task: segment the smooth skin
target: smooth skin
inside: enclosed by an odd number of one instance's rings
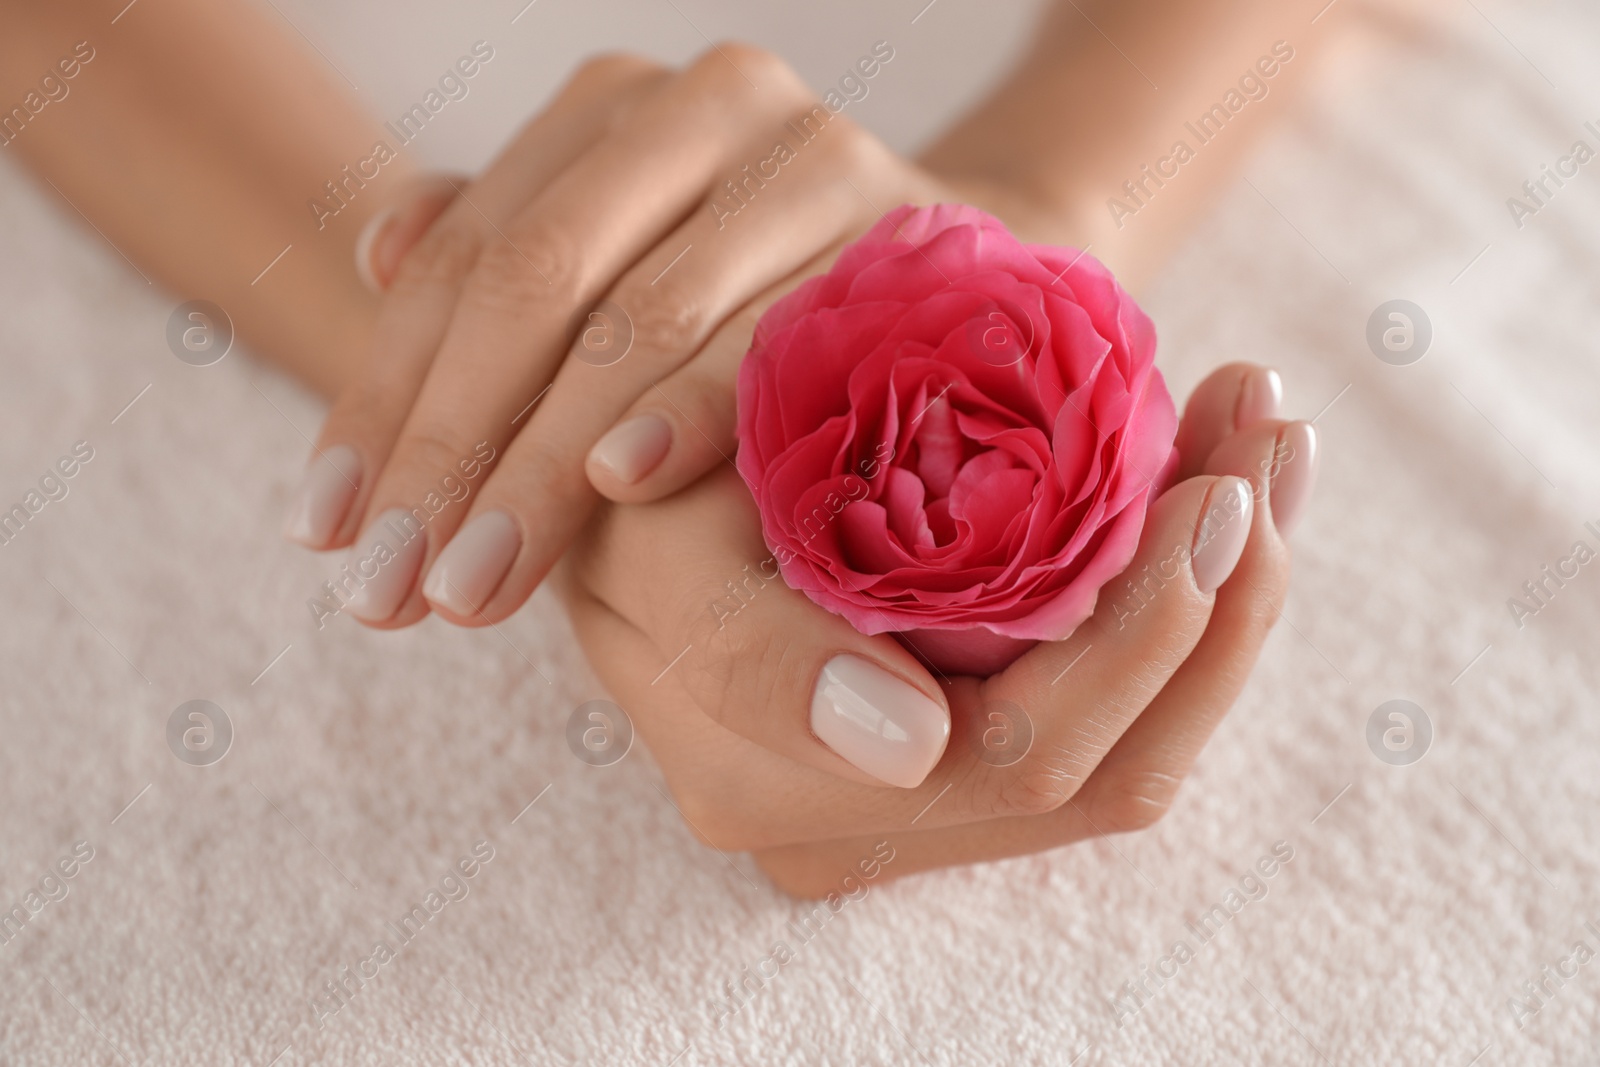
[[[1184,414],[1185,463],[1203,471],[1171,488],[1152,505],[1137,555],[1123,578],[1109,582],[1094,616],[1065,641],[1040,644],[1005,671],[988,679],[932,677],[891,638],[862,636],[778,581],[759,589],[739,614],[720,628],[710,608],[727,577],[767,555],[747,492],[734,472],[719,471],[661,503],[604,509],[567,563],[562,588],[584,647],[607,650],[593,661],[606,687],[632,715],[697,837],[716,848],[751,851],[775,882],[797,896],[824,894],[883,838],[899,853],[887,876],[1026,853],[1096,835],[1144,828],[1166,811],[1205,741],[1239,693],[1279,612],[1289,579],[1289,552],[1278,525],[1299,515],[1273,515],[1274,487],[1298,496],[1299,480],[1315,472],[1315,454],[1287,455],[1281,443],[1308,427],[1268,417],[1237,427],[1235,413],[1244,382],[1263,370],[1236,363],[1218,370],[1197,389]],[[948,703],[955,729],[941,761],[916,789],[864,784],[808,731],[805,709],[817,670],[839,650],[869,658]],[[1255,501],[1247,543],[1229,576],[1215,592],[1201,592],[1188,561],[1142,605],[1117,591],[1193,540],[1224,477],[1244,478]],[[1033,744],[1019,761],[1002,767],[980,758],[990,708],[1021,707],[1033,729]],[[656,677],[688,643],[691,651],[657,682]],[[663,554],[686,565],[661,569]]]
[[[1249,539],[1225,584],[1203,594],[1187,569],[1131,620],[1099,615],[1066,641],[1042,645],[992,680],[934,678],[889,638],[865,638],[780,584],[767,587],[731,633],[648,685],[696,631],[707,592],[763,556],[752,503],[731,472],[732,377],[758,312],[896,203],[954,197],[989,208],[1025,237],[1090,247],[1132,287],[1149,274],[1286,96],[1283,82],[1244,127],[1186,169],[1186,181],[1124,228],[1109,226],[1102,202],[1279,35],[1287,15],[1241,0],[1060,4],[1015,75],[913,165],[839,117],[742,212],[718,229],[704,193],[770,154],[771,132],[810,108],[810,96],[778,58],[751,48],[721,48],[771,94],[758,102],[708,55],[679,73],[623,56],[592,62],[477,181],[427,179],[392,164],[385,180],[255,286],[249,278],[305,226],[304,197],[366,148],[377,124],[267,16],[246,9],[218,19],[201,0],[170,0],[127,12],[120,46],[11,146],[140,267],[178,292],[205,291],[230,307],[243,341],[339,400],[322,440],[341,427],[362,453],[359,498],[328,543],[347,544],[382,500],[400,500],[480,440],[494,441],[499,462],[469,505],[477,516],[498,499],[524,538],[513,566],[490,599],[451,620],[474,625],[512,612],[577,534],[558,576],[589,657],[651,745],[694,832],[717,847],[751,848],[779,886],[801,895],[823,892],[883,834],[900,850],[889,875],[1024,852],[1148,824],[1163,809],[1252,666],[1287,582],[1287,555],[1264,483],[1289,486],[1302,506],[1315,459],[1270,473],[1284,435],[1309,429],[1275,422],[1265,371],[1236,365],[1218,371],[1192,397],[1179,438],[1186,480],[1153,505],[1142,554],[1187,542],[1221,475],[1245,477],[1257,486]],[[953,711],[954,733],[940,763],[912,790],[867,781],[808,733],[803,713],[821,660],[845,647],[877,660]],[[55,6],[0,3],[0,86],[11,98],[78,37],[103,38],[121,3]],[[629,481],[589,459],[598,438],[646,408],[681,419],[658,466]],[[588,305],[609,295],[636,317],[636,348],[609,368],[572,357]],[[1004,769],[974,759],[973,734],[994,699],[1022,706],[1037,730],[1027,757]],[[402,605],[377,623],[403,626],[427,612],[421,567]],[[615,131],[635,123],[646,153],[622,154]],[[430,560],[466,512],[429,531]],[[358,249],[360,233],[391,207],[396,220]],[[1149,93],[1124,51],[1162,80]],[[652,140],[647,115],[681,136]],[[380,308],[362,280],[389,291]]]
[[[984,171],[946,179],[898,157],[846,117],[830,115],[780,58],[758,49],[730,44],[712,48],[679,73],[624,55],[591,60],[470,189],[463,187],[413,249],[391,232],[372,242],[385,256],[363,259],[362,271],[389,289],[372,356],[357,384],[342,393],[319,437],[312,462],[338,446],[362,456],[342,521],[304,542],[311,548],[368,547],[378,522],[419,507],[446,472],[487,442],[498,464],[465,507],[435,508],[423,536],[351,610],[368,626],[408,626],[431,611],[461,626],[488,626],[514,613],[547,575],[603,497],[629,503],[661,499],[730,458],[734,451],[734,377],[755,322],[774,300],[829,264],[841,248],[899,204],[963,199],[1002,215],[1024,238],[1048,238],[1072,212],[1040,189]],[[1114,230],[1098,236],[1138,270],[1139,258]],[[595,334],[631,339],[623,357],[593,345]],[[440,559],[456,531],[471,528],[459,550]],[[772,164],[779,141],[793,152],[787,163]],[[1082,231],[1105,231],[1097,211]]]

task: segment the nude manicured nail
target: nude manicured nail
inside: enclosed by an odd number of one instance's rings
[[[376,214],[365,224],[357,238],[354,256],[356,270],[363,283],[374,293],[382,293],[385,289],[378,276],[378,266],[374,258],[380,246],[380,240],[399,215],[394,207]]]
[[[1243,378],[1235,412],[1235,429],[1244,429],[1258,422],[1277,417],[1282,399],[1282,381],[1278,373],[1270,368],[1254,367]]]
[[[810,722],[813,733],[837,754],[862,771],[886,783],[907,789],[919,785],[941,758],[951,730],[949,711],[919,690],[877,665],[851,654],[841,654],[826,662],[819,674],[811,704]]]
[[[283,528],[284,537],[313,549],[322,549],[331,541],[344,522],[349,508],[359,490],[362,466],[359,454],[350,446],[336,445],[320,451],[308,463]]]
[[[1219,479],[1210,492],[1196,532],[1192,560],[1195,582],[1202,593],[1212,593],[1225,582],[1236,566],[1247,542],[1252,522],[1254,498],[1249,484],[1245,479],[1230,476]]]
[[[1274,521],[1281,537],[1287,539],[1303,516],[1315,484],[1318,466],[1318,443],[1316,429],[1308,422],[1298,421],[1285,426],[1279,436],[1275,458],[1278,464],[1277,474],[1271,479],[1270,504]]]
[[[410,512],[402,508],[392,508],[381,514],[357,540],[349,568],[365,582],[351,597],[347,605],[352,615],[369,622],[382,622],[392,617],[409,596],[426,553],[427,543],[426,529]]]
[[[589,454],[589,461],[605,469],[626,484],[635,484],[657,467],[668,452],[672,439],[671,427],[659,415],[647,412],[629,419],[613,427],[594,445]]]
[[[462,617],[476,616],[497,588],[521,548],[521,536],[516,521],[503,511],[493,510],[477,516],[460,529],[434,562],[423,585],[423,595],[432,603]]]

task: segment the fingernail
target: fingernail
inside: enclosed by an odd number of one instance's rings
[[[385,287],[378,277],[378,266],[374,260],[380,239],[397,217],[398,211],[392,207],[376,214],[365,224],[357,238],[354,257],[357,272],[364,284],[374,293],[385,292]]]
[[[862,771],[886,783],[905,788],[917,787],[941,758],[950,733],[949,711],[914,687],[871,662],[850,654],[839,654],[825,664],[819,674],[812,700],[810,720],[813,733],[837,754]]]
[[[455,615],[469,617],[477,615],[499,585],[521,547],[521,537],[516,521],[503,511],[492,510],[475,517],[462,527],[436,558],[423,585],[423,594],[430,603],[447,609]]]
[[[350,446],[336,445],[319,451],[308,463],[283,527],[283,534],[288,539],[313,549],[324,549],[338,532],[359,489],[361,473],[360,455]]]
[[[1277,469],[1270,486],[1270,505],[1275,523],[1281,537],[1287,539],[1302,518],[1314,488],[1318,466],[1318,443],[1316,430],[1309,422],[1297,421],[1286,426],[1280,433],[1274,458]]]
[[[1263,367],[1254,367],[1244,376],[1235,412],[1235,429],[1244,429],[1258,422],[1277,417],[1282,399],[1282,379],[1275,370]]]
[[[1253,512],[1253,494],[1247,481],[1238,477],[1228,476],[1219,479],[1211,490],[1197,530],[1192,559],[1194,576],[1201,593],[1212,593],[1227,580],[1241,556],[1249,535]]]
[[[626,484],[635,484],[658,466],[670,448],[672,437],[671,426],[656,413],[645,412],[616,425],[595,444],[589,454],[589,461],[605,469]]]
[[[427,539],[425,528],[412,513],[402,508],[391,508],[380,515],[357,541],[348,569],[365,583],[353,594],[347,605],[353,615],[368,622],[382,622],[393,616],[409,595],[426,553]]]

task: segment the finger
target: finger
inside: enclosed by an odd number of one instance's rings
[[[835,118],[768,183],[745,164],[748,202],[731,225],[725,215],[698,210],[612,285],[591,316],[621,319],[606,326],[627,330],[626,340],[610,333],[599,352],[590,347],[592,329],[581,329],[564,363],[474,501],[459,536],[442,547],[424,582],[423,595],[445,618],[471,625],[504,619],[523,604],[585,522],[597,498],[586,471],[586,459],[602,436],[636,402],[648,403],[656,417],[634,425],[602,455],[625,475],[662,458],[672,445],[671,430],[693,434],[689,456],[731,460],[733,449],[717,445],[732,414],[733,391],[730,379],[710,429],[699,427],[657,382],[686,364],[698,364],[695,353],[731,314],[746,340],[761,309],[814,270],[815,263],[868,223],[873,208],[839,173],[871,149],[852,145],[861,135]],[[762,152],[774,152],[764,134]],[[881,176],[888,167],[865,167]]]
[[[1166,813],[1208,739],[1240,693],[1281,610],[1290,576],[1289,555],[1269,505],[1254,511],[1249,538],[1235,569],[1218,589],[1204,635],[1159,693],[1125,730],[1067,806],[1032,818],[1002,820],[882,837],[858,835],[846,840],[783,847],[756,855],[757,860],[780,887],[798,896],[819,896],[836,887],[841,871],[888,839],[893,861],[882,865],[889,878],[926,870],[1027,854],[1092,837],[1145,829]],[[1315,474],[1315,446],[1305,444],[1309,424],[1268,420],[1231,436],[1214,450],[1205,473],[1237,476],[1251,483],[1261,504],[1267,505],[1287,468],[1298,461]]]
[[[1069,800],[1124,732],[1177,671],[1205,632],[1216,590],[1234,569],[1247,541],[1255,508],[1249,484],[1239,477],[1200,477],[1179,484],[1151,504],[1134,558],[1123,574],[1101,588],[1094,615],[1065,641],[1042,644],[981,686],[985,723],[997,712],[1004,726],[1027,732],[1032,742],[1018,758],[985,767],[979,784],[1000,799],[994,814],[1033,814],[1056,810]]]
[[[872,656],[931,696],[900,647],[883,637],[867,639],[776,580],[765,551],[747,494],[731,472],[715,474],[657,505],[609,508],[597,537],[586,532],[576,563],[592,596],[650,638],[655,656],[619,665],[610,646],[593,658],[605,684],[640,720],[669,709],[698,708],[717,730],[680,758],[702,769],[685,781],[678,802],[716,822],[713,837],[722,848],[763,847],[916,825],[933,827],[1055,810],[1071,796],[1061,770],[1069,762],[1085,776],[1197,640],[1212,596],[1199,591],[1189,557],[1207,518],[1213,518],[1205,546],[1229,544],[1229,509],[1210,499],[1218,490],[1239,504],[1236,520],[1248,528],[1249,492],[1242,479],[1197,479],[1170,490],[1153,508],[1129,580],[1175,557],[1163,594],[1136,613],[1110,601],[1058,651],[1075,658],[1069,672],[1035,657],[1031,669],[1013,676],[1011,689],[985,694],[975,679],[955,679],[945,687],[953,728],[942,759],[914,790],[873,789],[793,762],[822,742],[857,767],[874,766],[874,738],[837,735],[829,729],[830,698],[821,668],[844,641],[873,643],[842,646]],[[987,709],[1030,702],[1038,737],[1021,762],[994,759],[986,749]],[[719,762],[718,733],[755,739],[762,752]],[[1203,583],[1219,580],[1217,547],[1193,553]],[[666,730],[658,754],[665,768],[689,730]],[[883,719],[902,714],[886,698],[872,697]],[[1025,689],[1049,685],[1051,707]],[[657,564],[664,553],[676,564],[668,571]],[[1083,636],[1104,632],[1091,649]]]
[[[1236,362],[1217,368],[1196,387],[1188,399],[1175,443],[1180,456],[1179,479],[1188,478],[1202,471],[1212,450],[1226,437],[1259,421],[1277,417],[1282,397],[1281,378],[1275,370],[1250,363]]]
[[[941,757],[949,735],[950,716],[943,692],[917,660],[889,635],[866,636],[783,583],[776,561],[762,543],[759,523],[737,472],[724,470],[660,505],[649,527],[633,521],[628,509],[615,509],[582,550],[590,593],[650,637],[658,657],[641,662],[620,687],[643,696],[668,679],[713,723],[795,763],[870,787],[854,791],[871,795],[887,784],[909,790],[919,784]],[[671,549],[672,571],[648,575],[640,562],[643,536]],[[649,595],[639,595],[645,578],[652,578]]]
[[[790,278],[759,296],[720,326],[691,361],[643,392],[594,445],[585,459],[586,474],[595,489],[612,501],[634,503],[659,499],[683,488],[732,455],[735,447],[737,374],[761,315],[776,301],[807,278],[828,270],[842,249],[842,243],[828,248]],[[914,172],[903,170],[879,144],[849,124],[835,121],[828,126],[824,150],[811,150],[794,169],[811,166],[834,195],[839,217],[855,223],[846,233],[875,218],[867,209],[881,194],[894,202],[917,199],[920,190]],[[759,199],[739,210],[740,226],[745,224],[746,208],[799,218],[801,211],[763,191]],[[853,171],[864,184],[868,175],[890,174],[889,189],[861,191],[854,181],[841,181],[837,175]],[[785,191],[795,186],[784,170]]]
[[[387,290],[401,261],[439,216],[455,202],[461,188],[469,184],[468,176],[457,174],[431,174],[420,177],[396,197],[393,204],[371,218],[358,236],[355,248],[355,264],[358,276],[370,291],[381,294]]]
[[[838,245],[751,302],[722,324],[692,359],[646,391],[591,448],[584,462],[589,483],[602,495],[616,502],[637,503],[661,499],[692,483],[720,462],[731,462],[736,448],[736,378],[759,320],[770,306],[808,277],[825,271],[839,252]]]
[[[750,129],[780,124],[809,95],[801,83],[775,66],[762,73],[763,90],[758,93],[729,61],[715,50],[642,101],[611,132],[558,177],[504,227],[504,238],[486,245],[462,290],[461,303],[365,512],[375,527],[433,488],[440,471],[481,441],[501,450],[519,430],[516,424],[544,393],[577,331],[574,315],[586,309],[696,208]],[[425,570],[465,516],[462,508],[438,512],[406,546],[407,567],[390,567],[378,583],[369,583],[351,610],[361,620],[393,626],[410,624],[429,610],[413,578]],[[546,456],[531,472],[570,478],[591,507],[595,495],[582,479],[583,448],[574,456]]]
[[[352,543],[372,491],[444,335],[464,278],[484,241],[538,189],[549,183],[577,154],[600,137],[615,109],[625,106],[630,94],[643,93],[661,72],[643,61],[609,58],[588,63],[545,112],[532,120],[475,185],[452,203],[400,261],[380,313],[366,367],[355,383],[339,396],[322,429],[285,528],[285,535],[311,549],[329,549]]]
[[[1237,698],[1257,660],[1266,637],[1281,614],[1290,576],[1290,557],[1272,505],[1285,481],[1283,474],[1292,466],[1315,471],[1314,432],[1308,423],[1265,420],[1231,436],[1215,449],[1206,466],[1207,474],[1238,476],[1250,483],[1258,503],[1245,549],[1229,579],[1218,589],[1206,633],[1177,672],[1109,752],[1076,799],[1092,823],[1105,833],[1146,828],[1170,808],[1179,786],[1219,722]]]

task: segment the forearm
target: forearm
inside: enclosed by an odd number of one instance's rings
[[[327,194],[323,184],[371,153],[378,127],[362,113],[342,79],[295,40],[277,16],[246,4],[217,5],[200,0],[165,0],[124,9],[125,0],[78,5],[0,3],[0,150],[16,153],[150,278],[179,297],[212,300],[228,312],[243,343],[328,393],[348,378],[364,351],[376,307],[352,270],[354,240],[389,188],[399,185],[408,163],[397,159],[320,225],[307,201]]]
[[[1062,0],[1042,22],[1035,47],[1007,82],[923,154],[926,165],[952,180],[985,186],[1033,211],[1043,238],[1088,247],[1134,288],[1154,272],[1200,212],[1237,173],[1245,152],[1281,109],[1302,75],[1318,33],[1301,11],[1245,0]]]

